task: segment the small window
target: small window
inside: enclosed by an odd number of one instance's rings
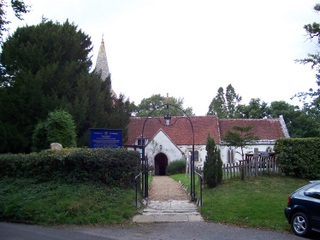
[[[230,163],[234,163],[234,150],[230,148],[227,150],[227,162]]]
[[[194,151],[194,161],[199,161],[199,151]],[[190,155],[191,157],[192,155],[192,151],[189,151]]]
[[[137,144],[135,145],[141,146],[145,146],[147,143],[147,139],[144,139],[138,138],[136,141]]]

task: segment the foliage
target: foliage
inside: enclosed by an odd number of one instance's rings
[[[220,151],[216,145],[213,138],[208,135],[207,139],[206,148],[207,153],[206,160],[204,163],[204,167],[203,171],[204,181],[207,185],[209,188],[213,188],[220,184],[222,180],[222,162],[221,158]]]
[[[124,98],[114,99],[111,94],[111,81],[110,77],[102,81],[97,73],[90,71],[92,63],[89,55],[92,49],[91,38],[68,21],[62,24],[44,20],[40,24],[33,26],[27,26],[19,28],[3,44],[0,60],[2,72],[0,80],[0,124],[4,127],[0,127],[0,131],[5,131],[6,138],[0,140],[1,152],[30,152],[32,143],[31,137],[37,123],[46,118],[48,113],[60,108],[71,114],[76,123],[77,146],[89,146],[89,128],[126,128],[130,116],[129,103]]]
[[[181,160],[177,160],[170,162],[170,163],[167,167],[167,174],[170,175],[181,173],[185,173],[186,167],[186,160],[182,159]]]
[[[283,117],[291,137],[296,138],[316,137],[320,137],[320,122],[318,121],[305,109],[300,110],[298,106],[291,105],[283,101],[273,101],[270,106],[270,117],[275,118],[283,114]]]
[[[236,178],[225,180],[217,187],[213,189],[207,188],[203,188],[203,205],[200,210],[201,214],[206,220],[206,221],[243,226],[260,227],[266,229],[270,229],[280,231],[289,231],[290,227],[283,214],[283,209],[286,204],[288,195],[295,190],[308,183],[308,180],[274,175],[272,176],[261,176],[248,178],[244,181],[240,181]],[[190,179],[183,174],[177,174],[170,177],[177,181],[181,181],[186,186],[190,186]]]
[[[251,99],[248,105],[242,105],[242,104],[237,106],[237,111],[236,116],[240,118],[253,119],[261,119],[265,117],[268,117],[270,113],[270,110],[267,103],[263,101],[261,102],[262,101],[258,98],[254,99]]]
[[[320,122],[320,87],[319,89],[320,83],[320,53],[319,52],[312,54],[308,54],[308,57],[303,59],[297,60],[296,61],[303,64],[311,64],[311,68],[316,68],[317,72],[316,77],[316,81],[318,88],[316,89],[311,88],[310,87],[309,92],[301,92],[295,95],[294,97],[299,97],[300,100],[304,101],[304,107],[309,113],[313,115],[317,122]],[[318,47],[320,47],[320,42],[319,38],[320,34],[320,24],[315,22],[311,24],[306,24],[304,27],[310,39],[311,40],[316,39],[317,48]],[[320,11],[320,4],[315,4],[314,9],[318,14]],[[311,101],[306,103],[305,99],[310,99]]]
[[[1,0],[0,5],[0,40],[2,41],[3,34],[6,30],[7,32],[7,28],[6,26],[11,22],[7,20],[7,13],[8,3],[5,2],[7,1]],[[18,0],[11,0],[10,3],[11,3],[11,7],[14,12],[15,16],[20,20],[23,20],[22,15],[30,11],[30,10],[29,6],[25,5],[24,1]]]
[[[76,134],[75,132],[76,128],[74,120],[70,114],[62,110],[56,110],[56,111],[49,113],[48,117],[45,122],[39,122],[36,127],[35,131],[33,135],[33,150],[38,151],[48,149],[51,143],[60,143],[64,147],[68,148],[72,147],[76,147]]]
[[[252,144],[253,141],[258,140],[258,137],[254,135],[251,131],[253,127],[251,126],[235,126],[231,129],[233,130],[228,130],[222,139],[227,143],[227,146],[231,146],[242,149],[241,150],[242,161],[243,159],[244,161],[244,153],[243,149],[247,146],[251,144]]]
[[[54,180],[70,182],[75,182],[92,181],[105,184],[109,186],[113,185],[126,186],[126,187],[133,186],[134,182],[133,180],[140,170],[140,156],[138,152],[128,151],[124,149],[65,149],[61,150],[47,150],[39,153],[23,154],[0,154],[0,177],[25,178],[31,178],[41,182]]]
[[[1,220],[10,221],[14,221],[37,224],[53,224],[57,225],[62,224],[110,224],[121,223],[130,220],[136,212],[136,208],[133,203],[135,195],[134,189],[111,187],[102,184],[89,182],[83,183],[84,182],[70,184],[60,181],[38,182],[31,179],[2,178],[0,181],[0,216]]]
[[[46,149],[49,149],[50,145],[50,143],[47,138],[47,131],[46,122],[40,121],[36,126],[34,132],[32,136],[32,142],[33,142],[32,146],[32,150],[34,151],[38,151]]]
[[[231,179],[224,182],[212,191],[211,189],[204,189],[203,194],[203,205],[200,210],[202,215],[209,221],[227,224],[234,224],[242,226],[261,228],[265,228],[280,231],[290,231],[290,226],[284,217],[283,210],[286,204],[287,198],[290,193],[300,187],[308,183],[307,180],[276,176],[263,176],[261,177],[256,177],[248,178],[244,181],[240,181],[237,179]]]
[[[291,138],[289,139],[277,139],[274,149],[276,153],[277,157],[277,164],[287,176],[292,175],[302,178],[319,179],[320,177],[320,138],[306,138],[302,139],[294,138],[296,139]]]
[[[226,88],[226,93],[224,93],[224,91],[222,87],[219,88],[216,96],[212,101],[209,106],[209,109],[207,115],[215,115],[220,118],[234,118],[236,115],[236,107],[238,103],[242,100],[242,97],[237,94],[236,94],[235,90],[231,84],[229,84]]]
[[[184,116],[186,113],[189,117],[193,115],[192,108],[188,107],[190,108],[183,109],[183,98],[165,97],[164,97],[159,94],[155,94],[150,97],[151,98],[146,98],[142,99],[141,103],[137,106],[135,112],[137,117],[144,117],[148,116],[153,110],[153,115],[151,116],[163,116],[167,114],[167,110],[164,106],[168,104],[172,106],[177,106],[175,107],[171,107],[169,111],[171,116]]]
[[[305,107],[301,109],[297,106],[291,105],[283,101],[276,101],[269,103],[263,101],[259,98],[251,99],[249,104],[240,104],[241,98],[239,95],[235,94],[234,88],[230,85],[228,85],[226,94],[221,86],[219,89],[217,95],[212,101],[209,107],[208,115],[215,115],[220,118],[236,118],[247,119],[278,118],[282,115],[286,124],[291,137],[320,137],[320,113],[319,108],[315,107],[310,108],[305,105]]]

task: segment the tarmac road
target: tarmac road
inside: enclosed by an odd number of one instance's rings
[[[136,224],[117,227],[106,226],[92,227],[83,226],[73,227],[53,227],[34,225],[30,225],[14,223],[0,222],[0,239],[3,240],[74,240],[114,240],[118,239],[127,240],[136,240],[140,239],[155,240],[165,240],[169,239],[182,240],[210,240],[214,239],[221,240],[270,240],[274,239],[279,240],[299,240],[303,239],[289,233],[283,233],[265,230],[250,228],[244,228],[219,224],[200,222],[159,223],[145,224]],[[311,239],[319,239],[319,236],[317,236]]]

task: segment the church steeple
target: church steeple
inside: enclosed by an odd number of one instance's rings
[[[95,72],[99,74],[101,74],[101,80],[104,80],[110,76],[109,68],[107,58],[104,42],[104,39],[102,35],[102,41],[99,50],[97,58]]]
[[[101,74],[101,80],[104,81],[111,75],[109,71],[108,61],[107,60],[107,56],[104,43],[104,36],[102,36],[102,39],[98,54],[96,64],[95,70],[94,70],[97,74]],[[111,87],[111,93],[112,97],[117,98],[117,96]],[[111,79],[110,82],[111,84]]]

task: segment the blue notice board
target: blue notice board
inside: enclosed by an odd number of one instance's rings
[[[122,129],[90,129],[90,148],[121,148],[122,146]]]

